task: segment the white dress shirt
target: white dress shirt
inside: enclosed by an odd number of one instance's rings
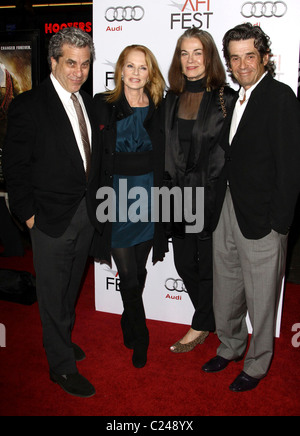
[[[51,72],[50,77],[57,93],[63,105],[71,123],[80,153],[83,161],[84,167],[86,170],[86,163],[84,149],[81,137],[79,125],[77,116],[73,102],[71,99],[71,93],[64,89]],[[84,104],[83,100],[79,92],[74,93],[77,97],[79,101],[82,108],[86,123],[89,137],[90,145],[91,143],[91,128],[89,120]]]
[[[235,135],[243,115],[246,108],[251,95],[253,91],[260,82],[266,76],[267,72],[265,72],[262,76],[252,87],[245,91],[245,90],[242,86],[239,92],[239,97],[236,103],[231,123],[231,126],[229,138],[229,144],[231,145],[233,139]],[[244,101],[242,104],[240,102]]]

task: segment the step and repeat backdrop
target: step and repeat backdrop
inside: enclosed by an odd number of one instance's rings
[[[299,49],[300,31],[299,23],[300,11],[300,0],[271,1],[213,0],[95,0],[93,7],[93,34],[96,50],[96,59],[93,72],[94,93],[102,92],[114,88],[114,68],[119,55],[126,46],[133,44],[141,44],[147,46],[155,55],[166,81],[177,40],[185,30],[193,26],[198,27],[211,33],[223,59],[222,48],[222,40],[226,31],[235,25],[247,22],[258,25],[271,37],[272,49],[277,67],[276,79],[289,85],[297,94],[298,86]],[[172,246],[170,242],[170,251],[163,262],[152,266],[151,255],[148,264],[148,276],[144,294],[145,309],[147,318],[157,320],[190,325],[194,311],[183,283],[174,268]],[[118,314],[122,314],[122,305],[119,289],[119,279],[115,264],[111,267],[95,262],[95,292],[96,310]],[[282,307],[283,287],[278,312],[276,336],[280,335],[280,326]],[[248,319],[249,333],[252,327]]]

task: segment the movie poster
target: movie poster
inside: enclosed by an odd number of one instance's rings
[[[36,36],[32,33],[26,40],[26,35],[16,35],[10,38],[6,36],[5,37],[0,35],[0,189],[4,187],[3,175],[1,162],[3,145],[7,126],[7,115],[9,106],[12,100],[19,94],[31,89],[37,78],[36,63],[37,65],[37,45]]]

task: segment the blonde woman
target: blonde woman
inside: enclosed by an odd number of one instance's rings
[[[148,48],[140,45],[134,45],[125,48],[120,55],[115,69],[115,89],[102,94],[97,94],[94,99],[97,123],[101,131],[101,138],[103,149],[103,156],[101,172],[101,186],[112,187],[116,195],[116,222],[103,221],[103,235],[97,237],[94,243],[93,253],[99,260],[110,264],[112,255],[118,269],[121,295],[124,307],[121,323],[125,346],[134,350],[132,360],[134,366],[140,368],[146,365],[149,340],[149,334],[146,324],[142,295],[147,274],[146,265],[151,248],[153,248],[153,262],[163,259],[167,244],[161,224],[151,222],[151,187],[162,185],[164,166],[164,142],[160,106],[162,101],[165,84],[154,55]],[[119,206],[119,198],[125,198],[120,193],[120,186],[125,186],[128,193],[132,188],[141,187],[148,192],[148,201],[140,206],[140,221],[132,220],[128,211],[136,199],[126,201],[125,210]]]

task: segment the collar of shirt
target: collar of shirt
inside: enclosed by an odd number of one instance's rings
[[[240,89],[239,94],[239,98],[236,103],[232,118],[230,131],[229,140],[230,146],[235,135],[242,117],[244,113],[249,100],[251,95],[253,91],[260,82],[266,76],[267,72],[265,72],[262,76],[252,87],[247,90],[243,88]],[[243,100],[243,104],[239,103]]]
[[[71,99],[71,93],[64,88],[63,87],[58,81],[52,73],[51,73],[50,77],[52,81],[54,87],[59,97],[64,105],[73,105],[73,103]],[[80,100],[80,96],[79,92],[75,92],[74,94],[76,95],[79,100]]]
[[[263,79],[268,73],[269,72],[265,72],[257,82],[251,87],[247,90],[245,90],[242,86],[239,92],[239,100],[242,101],[247,102],[250,98],[251,95],[253,91],[257,86]]]

